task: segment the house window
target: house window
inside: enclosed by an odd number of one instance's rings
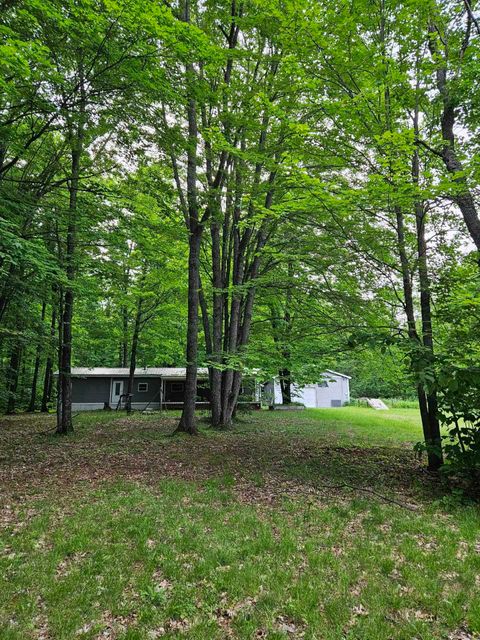
[[[116,382],[115,385],[115,391],[114,395],[117,396],[119,396],[121,393],[121,382]]]
[[[320,387],[324,387],[322,388],[328,387],[328,382],[325,380],[321,381],[318,385]]]
[[[173,382],[171,386],[172,393],[173,392],[183,392],[184,390],[184,383],[182,382]]]
[[[138,392],[147,392],[148,390],[148,383],[144,382],[140,382],[139,384],[138,382]]]

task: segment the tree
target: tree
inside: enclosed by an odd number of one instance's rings
[[[65,213],[65,235],[61,255],[65,276],[61,292],[59,373],[58,385],[59,395],[57,433],[67,433],[72,430],[71,401],[71,385],[72,331],[75,277],[78,265],[76,256],[80,226],[79,197],[82,182],[94,165],[105,159],[105,134],[126,118],[126,111],[138,97],[145,72],[145,62],[156,49],[146,33],[132,19],[135,14],[132,6],[127,13],[121,8],[108,14],[102,10],[102,3],[86,4],[68,3],[53,2],[32,9],[38,26],[39,36],[50,63],[55,72],[46,82],[46,95],[55,105],[55,120],[64,137],[69,157],[69,166],[65,168],[64,177],[68,191],[68,203]]]
[[[463,83],[463,75],[468,77],[462,88],[469,82],[469,76],[475,54],[469,55],[471,49],[476,49],[473,39],[474,32],[480,37],[480,26],[476,20],[469,2],[465,2],[463,19],[459,22],[439,5],[436,5],[433,15],[428,17],[428,43],[434,67],[435,81],[441,106],[439,122],[442,142],[441,147],[437,148],[427,143],[419,136],[417,141],[441,159],[446,169],[452,176],[451,198],[461,211],[465,224],[478,251],[480,251],[480,221],[477,204],[469,184],[468,177],[461,155],[455,131],[463,101],[467,98],[464,91],[458,89],[458,85]]]

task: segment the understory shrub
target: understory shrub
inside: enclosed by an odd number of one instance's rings
[[[470,491],[480,495],[480,367],[472,367],[454,368],[450,367],[439,372],[437,383],[438,387],[439,415],[440,420],[447,432],[443,439],[443,446],[446,462],[443,468],[445,474],[460,481]]]

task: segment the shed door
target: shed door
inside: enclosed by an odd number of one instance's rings
[[[118,381],[113,379],[112,383],[111,398],[111,404],[115,406],[118,404],[120,398],[123,393],[123,390],[124,384],[123,380]]]

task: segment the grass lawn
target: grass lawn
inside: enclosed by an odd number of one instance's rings
[[[480,637],[480,513],[475,505],[460,505],[444,494],[413,454],[412,444],[421,438],[418,414],[413,408],[379,412],[369,409],[349,407],[341,409],[294,412],[256,412],[242,416],[235,431],[220,434],[204,428],[199,437],[168,437],[176,423],[175,415],[82,414],[75,418],[76,432],[67,438],[54,437],[52,416],[19,416],[0,419],[0,640],[124,639],[187,638],[195,639],[250,638],[466,640]]]
[[[299,425],[300,432],[305,433],[308,429],[308,433],[311,437],[334,439],[345,442],[354,438],[357,445],[365,445],[398,444],[402,442],[415,443],[422,439],[422,432],[418,409],[397,409],[390,411],[375,411],[370,408],[356,407],[350,406],[339,409],[310,409],[305,412],[307,420],[303,419]]]

